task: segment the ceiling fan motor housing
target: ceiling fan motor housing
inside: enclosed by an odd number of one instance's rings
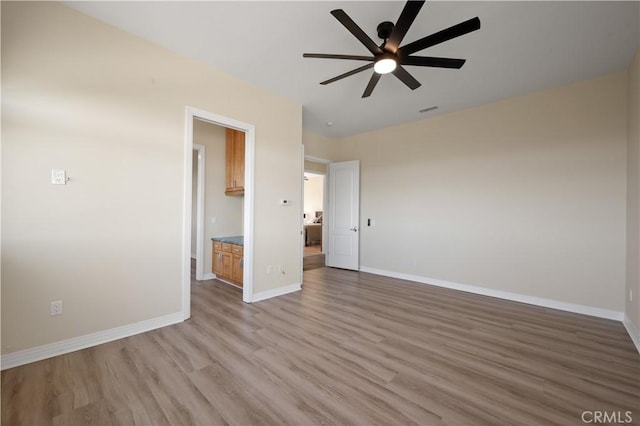
[[[384,21],[377,26],[377,31],[378,37],[384,40],[387,40],[390,36],[394,27],[394,23],[389,21]]]

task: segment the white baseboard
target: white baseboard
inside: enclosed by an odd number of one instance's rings
[[[237,288],[241,289],[243,288],[239,285],[231,281],[221,278],[217,278],[217,280],[226,284]]]
[[[93,333],[28,349],[6,354],[0,357],[0,369],[3,370],[38,361],[105,343],[138,334],[184,321],[182,312],[175,313],[166,315],[135,323]]]
[[[419,283],[437,286],[508,300],[565,311],[613,320],[622,321],[624,316],[623,312],[604,309],[590,306],[575,304],[548,299],[491,289],[470,285],[457,283],[436,279],[377,269],[362,266],[360,271],[389,277],[412,281]]]
[[[295,283],[290,285],[274,289],[261,292],[254,294],[251,300],[252,303],[283,295],[297,291],[301,290],[301,283]]]
[[[636,327],[625,312],[623,323],[635,346],[638,352],[640,353],[640,333]]]
[[[211,272],[204,274],[202,280],[210,280],[215,279],[217,278],[215,274]]]

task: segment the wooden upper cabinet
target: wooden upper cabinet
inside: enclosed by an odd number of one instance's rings
[[[226,131],[226,147],[225,152],[226,162],[226,186],[225,195],[244,195],[245,156],[245,132],[227,128]]]

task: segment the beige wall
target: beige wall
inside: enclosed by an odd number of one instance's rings
[[[311,156],[326,160],[332,160],[339,154],[339,145],[335,139],[330,139],[306,130],[303,130],[303,138],[305,150],[305,156]]]
[[[243,235],[243,197],[225,195],[226,182],[225,173],[225,128],[198,120],[194,120],[194,143],[205,146],[205,195],[204,230],[204,274],[212,273],[212,244],[210,238],[214,236],[232,236]]]
[[[375,219],[376,227],[361,227],[361,266],[617,311],[624,310],[626,181],[626,72],[621,72],[593,80],[339,140],[323,151],[315,150],[316,140],[307,145],[307,133],[304,140],[307,155],[320,155],[335,148],[334,160],[360,159],[361,163],[361,225],[369,218]]]
[[[301,107],[197,62],[175,54],[55,3],[2,2],[2,350],[3,354],[181,311],[181,289],[185,105],[189,105],[256,126],[254,292],[260,292],[296,283],[301,272],[299,218],[302,188],[301,141]],[[65,168],[72,180],[66,186],[50,185],[51,168]],[[48,309],[52,300],[64,300],[64,315],[51,317]],[[267,264],[285,264],[288,274],[265,274]],[[291,199],[291,207],[281,207],[276,201],[281,198]]]
[[[321,174],[325,174],[327,170],[327,165],[324,163],[320,163],[306,160],[304,163],[304,170],[307,171],[315,172]]]
[[[628,70],[628,120],[627,185],[627,275],[625,296],[626,304],[625,308],[626,314],[635,326],[636,330],[640,330],[640,128],[640,50],[639,48]],[[633,292],[633,301],[629,298],[630,292]]]

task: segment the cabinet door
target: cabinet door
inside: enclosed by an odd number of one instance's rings
[[[232,281],[239,286],[242,287],[243,279],[243,257],[240,255],[234,255],[232,262]]]
[[[231,278],[232,256],[230,252],[221,252],[221,277],[225,279],[229,279]]]
[[[213,272],[216,276],[217,277],[221,277],[222,273],[223,273],[222,268],[222,266],[221,251],[217,250],[214,250],[213,255],[212,262],[213,268],[212,266]]]
[[[245,133],[240,131],[235,131],[234,140],[233,152],[234,170],[234,187],[237,191],[239,189],[244,190],[245,162]]]
[[[232,257],[231,246],[230,244],[222,243],[216,241],[213,245],[212,269],[217,278],[227,279],[231,279],[232,269]]]
[[[239,245],[231,245],[232,251],[232,276],[231,278],[234,283],[241,287],[243,282],[243,247]]]
[[[225,130],[226,143],[225,141],[225,170],[226,192],[233,191],[234,189],[234,150],[235,130],[227,128]]]
[[[245,137],[244,132],[234,130],[227,128],[225,132],[226,137],[225,154],[225,178],[226,184],[225,195],[244,195],[244,189]]]

